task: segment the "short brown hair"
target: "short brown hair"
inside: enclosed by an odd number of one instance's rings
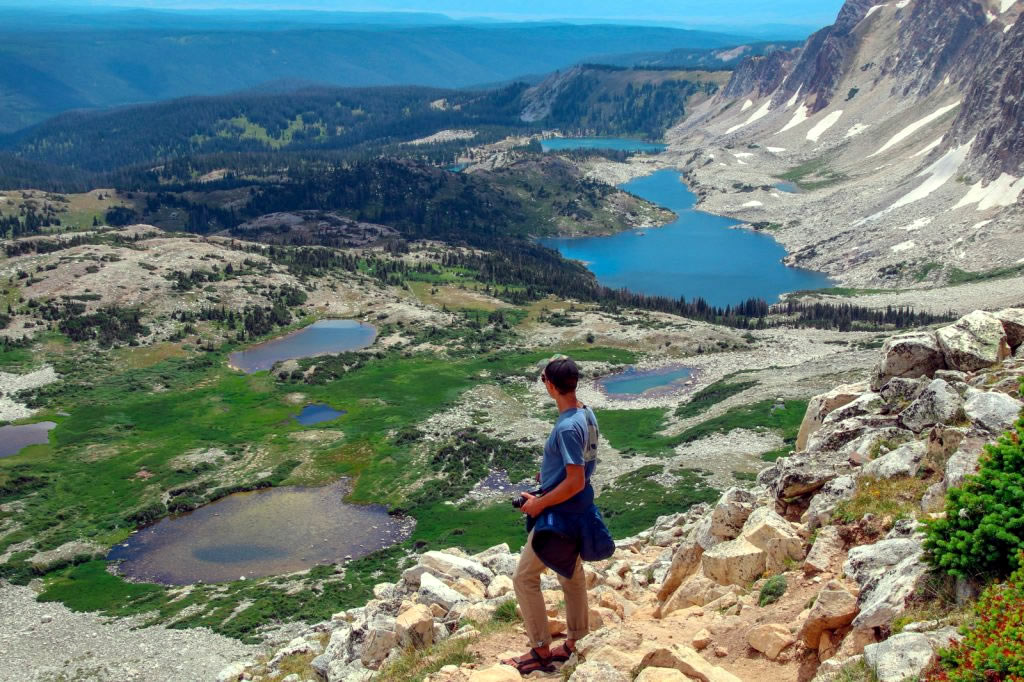
[[[555,388],[561,394],[567,394],[575,391],[577,387],[580,374],[579,369],[575,362],[571,359],[567,357],[561,357],[553,360],[548,363],[544,370],[543,375]]]

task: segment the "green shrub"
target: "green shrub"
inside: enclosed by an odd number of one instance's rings
[[[926,679],[930,681],[971,682],[978,680],[1024,680],[1024,567],[1015,571],[1006,583],[991,585],[985,589],[974,609],[973,617],[961,627],[962,641],[940,652],[941,667],[930,672]],[[1021,562],[1024,557],[1018,556],[1017,561]]]
[[[517,603],[513,598],[503,602],[499,605],[494,613],[493,618],[495,621],[512,623],[513,622],[519,622],[521,618],[518,613],[517,608]]]
[[[1021,566],[1021,554],[1024,550],[1024,448],[1021,443],[1024,432],[1024,418],[1016,423],[1013,431],[1003,435],[996,444],[987,445],[977,475],[967,477],[962,486],[948,490],[944,518],[929,523],[925,545],[931,563],[937,568],[958,577],[981,575],[1004,578]]]
[[[781,575],[777,575],[768,579],[761,588],[758,600],[758,605],[762,607],[766,606],[775,602],[783,596],[788,586],[785,576]]]

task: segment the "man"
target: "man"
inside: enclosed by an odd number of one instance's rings
[[[594,494],[589,482],[596,466],[597,422],[593,412],[575,397],[580,372],[577,366],[569,357],[559,356],[548,362],[540,378],[558,408],[559,416],[545,445],[540,477],[541,496],[522,493],[525,500],[521,510],[534,520],[546,510],[575,510],[592,506]],[[540,588],[540,577],[546,566],[533,547],[534,532],[530,532],[523,548],[513,582],[532,650],[525,655],[505,662],[516,667],[523,676],[538,670],[553,671],[552,662],[566,662],[574,651],[576,641],[587,634],[589,611],[585,578],[581,560],[577,557],[571,577],[557,574],[565,597],[567,640],[562,644],[552,649],[545,603]],[[564,516],[570,520],[575,517],[570,513]]]

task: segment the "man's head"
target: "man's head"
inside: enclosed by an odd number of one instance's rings
[[[552,398],[556,395],[566,395],[574,393],[576,390],[580,374],[577,366],[573,360],[566,356],[557,356],[548,362],[540,377]]]

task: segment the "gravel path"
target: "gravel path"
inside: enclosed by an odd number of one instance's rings
[[[215,634],[205,629],[171,630],[160,626],[131,630],[131,622],[106,619],[91,613],[75,613],[58,603],[39,603],[31,589],[0,582],[0,682],[28,682],[86,680],[100,682],[211,682],[225,666],[234,661],[255,657],[261,650]]]

